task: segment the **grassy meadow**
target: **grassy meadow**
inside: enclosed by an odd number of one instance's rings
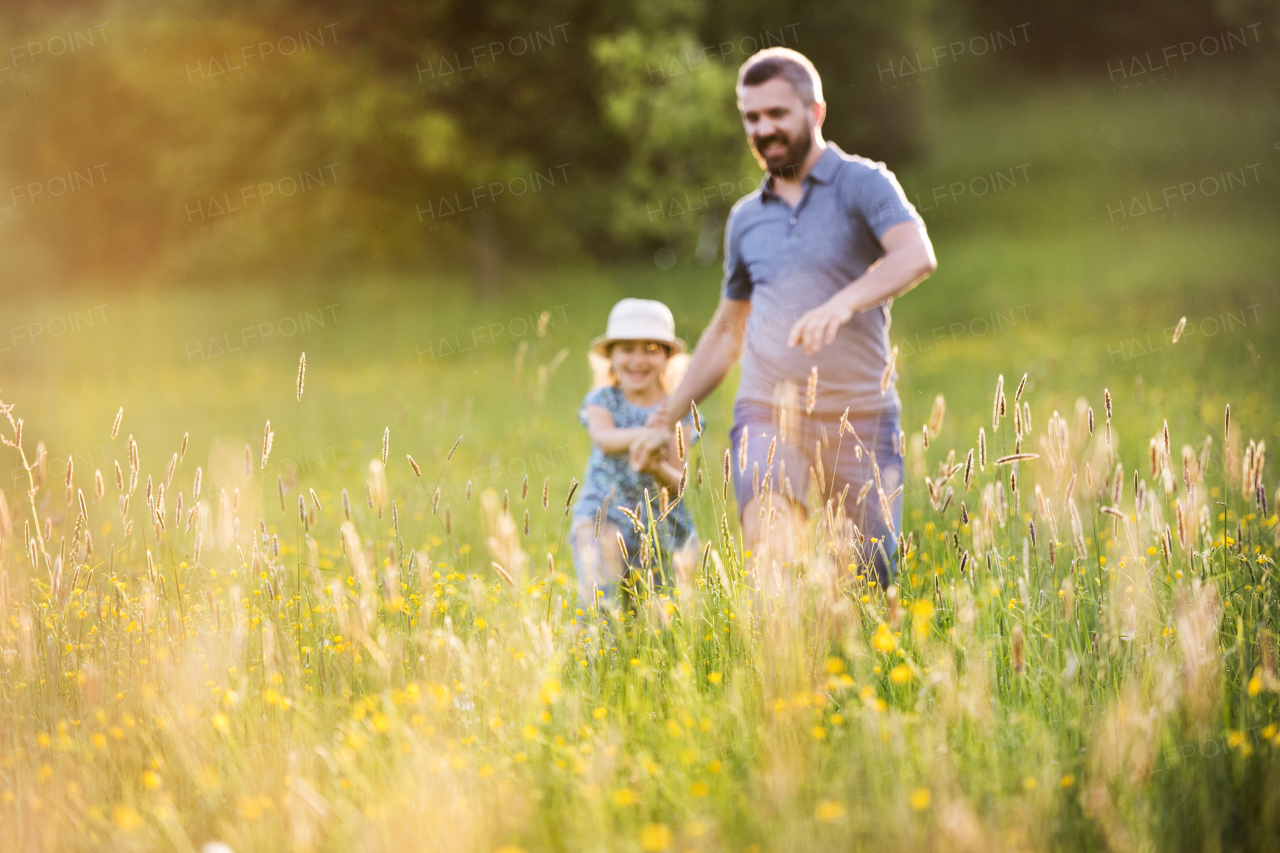
[[[762,596],[723,481],[734,378],[707,400],[685,495],[707,549],[671,568],[674,590],[645,590],[609,644],[575,599],[564,503],[589,451],[575,409],[589,385],[585,347],[622,295],[665,299],[692,343],[717,302],[718,269],[694,265],[514,271],[510,297],[478,299],[462,277],[362,277],[35,296],[4,305],[0,349],[0,467],[0,849],[191,851],[218,840],[237,850],[807,850],[811,849],[1058,850],[1274,849],[1280,834],[1280,666],[1277,662],[1277,480],[1265,447],[1280,444],[1277,205],[1272,144],[1279,110],[1218,81],[1185,80],[1174,96],[1112,92],[1103,84],[936,110],[939,154],[898,174],[930,225],[940,270],[892,310],[907,446],[902,574],[888,592],[831,559],[831,534],[818,511],[784,596]],[[1108,215],[1123,199],[1259,162],[1261,178],[1220,196],[1186,199],[1169,219]],[[934,198],[934,188],[1026,163],[1025,181],[994,196]],[[1190,114],[1209,115],[1192,150],[1172,145],[1161,127]],[[1039,457],[997,465],[1019,450]],[[1002,387],[1006,417],[992,416]]]

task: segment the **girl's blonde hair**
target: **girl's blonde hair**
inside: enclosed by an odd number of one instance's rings
[[[665,394],[671,394],[679,384],[688,368],[690,357],[688,353],[678,353],[669,355],[666,367],[660,379],[660,384]],[[612,370],[611,359],[592,350],[588,350],[588,360],[592,375],[592,388],[616,386],[618,381]]]

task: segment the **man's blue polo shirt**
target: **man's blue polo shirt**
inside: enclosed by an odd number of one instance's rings
[[[771,176],[766,172],[758,189],[734,204],[726,230],[724,297],[752,302],[743,351],[737,399],[773,405],[779,384],[787,380],[799,387],[802,405],[812,366],[820,371],[815,412],[838,414],[849,408],[856,414],[900,410],[893,372],[887,391],[881,392],[881,382],[889,360],[890,299],[856,315],[838,330],[835,342],[809,358],[801,346],[788,349],[786,338],[794,322],[866,272],[885,253],[880,240],[889,228],[906,220],[924,224],[885,164],[846,154],[831,142],[803,181],[803,196],[794,209],[771,189]]]

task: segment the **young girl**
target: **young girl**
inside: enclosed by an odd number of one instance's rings
[[[655,520],[662,514],[664,489],[668,503],[675,503],[684,464],[674,438],[665,458],[652,459],[641,472],[630,468],[629,447],[652,417],[663,414],[668,392],[674,388],[687,361],[684,343],[675,336],[673,315],[662,302],[630,298],[621,300],[610,312],[605,335],[594,340],[590,357],[596,376],[595,386],[586,396],[578,414],[593,444],[574,512],[572,542],[581,605],[586,609],[603,602],[607,607],[618,602],[619,585],[630,580],[629,568],[641,565],[641,533],[622,508],[631,511],[647,530],[651,513]],[[681,501],[658,523],[656,532],[663,566],[669,566],[671,552],[687,544],[695,530],[685,505]],[[697,440],[691,414],[681,427],[686,448]],[[644,506],[647,489],[651,510]]]

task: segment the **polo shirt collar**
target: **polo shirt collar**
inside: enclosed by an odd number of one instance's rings
[[[828,141],[822,155],[805,176],[806,181],[811,180],[818,183],[830,183],[833,178],[838,167],[842,152],[834,142]],[[772,174],[766,171],[762,177],[760,185],[762,195],[776,197],[776,193],[772,189]]]

